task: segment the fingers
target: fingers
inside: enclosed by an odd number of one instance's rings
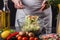
[[[16,7],[14,8],[19,8],[20,7],[19,3],[18,3],[14,5]]]
[[[44,11],[44,10],[46,6],[47,5],[43,5],[40,10],[40,11]]]
[[[21,1],[19,0],[12,0],[12,1],[14,4],[15,8],[20,9],[24,8],[24,7]]]
[[[14,4],[15,8],[19,9],[23,9],[25,7],[22,5],[15,5]]]
[[[24,6],[20,0],[19,4],[21,9],[25,7]]]
[[[24,7],[24,5],[20,2],[16,3],[15,3],[14,7],[15,5],[15,8],[19,9],[23,9]]]

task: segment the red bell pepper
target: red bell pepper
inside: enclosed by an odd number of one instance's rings
[[[7,37],[7,40],[11,40],[9,39],[12,38],[12,37],[17,35],[18,33],[19,35],[19,32],[15,32],[11,34]]]

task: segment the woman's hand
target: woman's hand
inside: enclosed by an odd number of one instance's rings
[[[41,10],[41,12],[45,10],[47,5],[47,1],[43,1],[42,5],[41,6],[40,12]]]
[[[43,4],[40,10],[41,12],[45,10],[46,4]]]
[[[21,1],[22,0],[12,0],[12,1],[14,4],[15,8],[19,9],[23,9],[24,7],[24,6]]]

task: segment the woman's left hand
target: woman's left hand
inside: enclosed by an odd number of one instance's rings
[[[41,6],[40,12],[41,10],[41,12],[44,11],[47,4],[46,2],[48,1],[43,1],[42,5]]]
[[[44,11],[46,6],[46,4],[42,4],[44,5],[41,7],[40,11]]]

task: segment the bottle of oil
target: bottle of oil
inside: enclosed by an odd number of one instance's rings
[[[8,0],[4,0],[4,6],[1,18],[1,21],[3,29],[4,30],[10,29],[10,11],[8,7]]]
[[[0,30],[2,30],[2,22],[1,22],[2,10],[0,10]]]

